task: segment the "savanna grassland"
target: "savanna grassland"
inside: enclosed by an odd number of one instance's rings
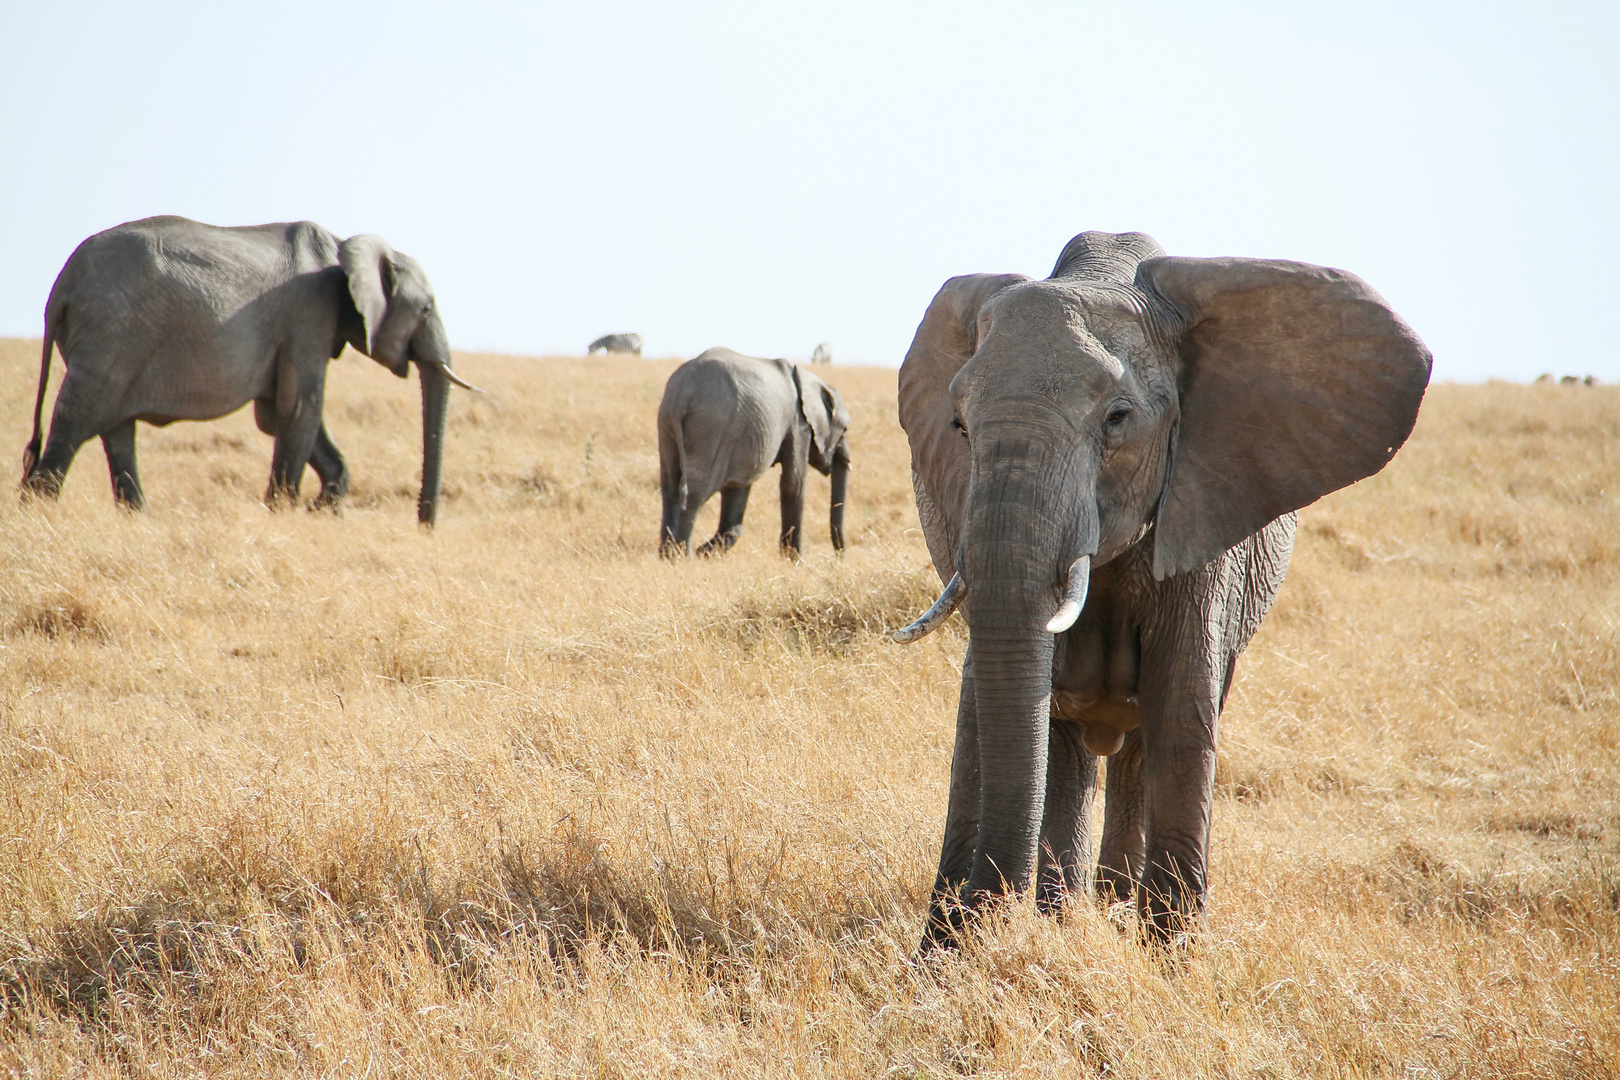
[[[806,559],[796,566],[776,554],[774,475],[756,490],[742,543],[724,560],[660,562],[654,411],[671,362],[458,356],[458,370],[492,392],[453,398],[440,525],[430,534],[413,520],[420,434],[417,392],[353,353],[332,366],[327,421],[355,476],[341,515],[264,509],[270,445],[246,416],[139,432],[148,514],[116,510],[98,445],[86,446],[57,505],[0,504],[0,1068],[38,1076],[657,1076],[1602,1077],[1620,1069],[1620,388],[1435,386],[1411,441],[1385,473],[1308,508],[1280,603],[1246,655],[1223,720],[1208,928],[1189,955],[1165,958],[1138,945],[1123,914],[1082,907],[1062,923],[1016,908],[956,958],[913,964],[944,808],[963,627],[902,648],[885,639],[937,591],[918,530],[889,369],[824,368],[854,413],[849,551],[835,559],[825,537],[827,482],[813,476]],[[0,341],[0,448],[19,456],[30,425],[38,343]]]

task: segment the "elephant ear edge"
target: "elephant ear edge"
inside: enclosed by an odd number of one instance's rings
[[[398,369],[405,363],[403,356],[382,355],[392,351],[381,338],[389,301],[394,286],[393,251],[386,241],[376,235],[360,234],[341,241],[337,256],[347,279],[349,293],[362,322],[362,341],[350,341],[359,351],[391,368]]]
[[[898,372],[898,412],[911,449],[913,486],[924,535],[932,561],[943,583],[955,573],[955,550],[958,544],[971,466],[965,440],[950,426],[954,415],[949,392],[951,381],[976,350],[976,325],[981,307],[1003,288],[1032,280],[1023,274],[968,274],[948,279],[930,302]]]
[[[798,398],[798,410],[810,428],[813,441],[814,458],[828,460],[835,440],[829,398],[826,392],[829,388],[817,377],[800,369],[797,364],[790,364]]]
[[[1141,263],[1136,285],[1166,302],[1184,320],[1178,348],[1183,362],[1179,424],[1155,526],[1154,576],[1161,579],[1200,567],[1280,516],[1381,470],[1410,435],[1430,376],[1433,356],[1416,334],[1365,281],[1348,272],[1297,262],[1252,259],[1160,257]]]

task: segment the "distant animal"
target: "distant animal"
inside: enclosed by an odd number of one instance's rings
[[[929,305],[899,372],[899,417],[911,445],[914,489],[928,550],[945,589],[932,609],[894,637],[916,641],[963,604],[968,629],[944,838],[922,947],[953,944],[971,917],[995,896],[1034,888],[1038,906],[1051,911],[1084,893],[1090,877],[1090,811],[1101,755],[1108,756],[1106,813],[1095,890],[1107,900],[1132,898],[1149,939],[1168,943],[1196,926],[1205,907],[1218,721],[1240,654],[1274,600],[1289,562],[1299,507],[1381,469],[1410,434],[1429,378],[1431,353],[1376,292],[1352,274],[1295,261],[1169,257],[1145,234],[1087,232],[1070,240],[1045,281],[1014,274],[973,274],[949,279]]]
[[[663,510],[659,552],[668,558],[690,553],[694,515],[717,490],[722,496],[717,534],[698,548],[698,555],[723,553],[737,541],[751,487],[774,464],[780,464],[781,548],[797,557],[802,547],[802,521],[807,465],[832,478],[830,529],[834,550],[844,549],[843,524],[850,460],[846,437],[851,417],[840,394],[821,379],[784,360],[753,358],[725,348],[713,348],[682,364],[668,379],[657,417]]]
[[[310,221],[221,228],[170,215],[129,222],[87,238],[70,256],[49,293],[33,435],[24,453],[23,491],[55,498],[79,446],[97,435],[103,441],[116,501],[135,510],[144,506],[135,453],[136,420],[155,424],[219,418],[253,401],[256,425],[275,440],[266,501],[296,500],[306,462],[322,480],[316,506],[334,506],[349,490],[349,470],[326,430],[322,415],[327,364],[349,344],[404,379],[413,362],[421,375],[423,404],[423,480],[418,502],[418,521],[433,524],[441,492],[443,444],[449,387],[472,387],[452,370],[449,344],[431,286],[418,263],[371,234],[342,240]],[[66,367],[42,453],[40,420],[54,342]]]
[[[1573,375],[1564,375],[1559,380],[1560,385],[1578,385],[1581,381],[1580,377]]]
[[[1553,383],[1554,379],[1551,373],[1541,373],[1533,382],[1537,385]]]
[[[832,348],[830,343],[823,342],[816,346],[810,358],[810,363],[819,365],[832,363]]]
[[[589,345],[587,355],[591,355],[599,351],[611,353],[623,353],[641,355],[643,344],[641,335],[633,333],[618,333],[601,336]]]

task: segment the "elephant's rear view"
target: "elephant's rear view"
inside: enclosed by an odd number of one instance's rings
[[[836,550],[844,549],[843,518],[850,461],[846,438],[850,416],[838,392],[813,375],[784,360],[749,357],[724,348],[713,348],[680,366],[669,378],[659,410],[658,427],[663,510],[659,552],[667,557],[691,553],[691,534],[696,513],[717,490],[722,496],[717,534],[699,547],[698,554],[715,554],[729,549],[738,539],[751,486],[774,464],[781,464],[781,548],[797,556],[802,546],[802,514],[808,465],[832,478],[831,541]]]
[[[432,289],[419,264],[374,235],[341,240],[311,221],[224,228],[170,216],[134,221],[92,236],[77,248],[58,276],[49,296],[33,434],[24,454],[23,491],[55,498],[79,446],[98,435],[104,444],[116,500],[135,510],[145,505],[136,467],[135,424],[217,419],[252,401],[258,428],[276,439],[266,500],[295,499],[306,463],[314,468],[323,486],[315,505],[334,505],[348,492],[349,473],[322,420],[326,365],[349,344],[404,378],[414,362],[422,379],[424,444],[418,520],[431,525],[436,517],[449,386],[471,387],[451,369],[449,345]],[[49,438],[42,446],[41,418],[53,344],[60,348],[66,371],[53,411]]]

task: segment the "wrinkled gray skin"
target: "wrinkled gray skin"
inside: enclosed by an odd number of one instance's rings
[[[1106,900],[1135,898],[1147,937],[1162,943],[1194,928],[1203,913],[1218,719],[1239,655],[1275,598],[1290,557],[1298,507],[1381,469],[1409,434],[1428,380],[1431,357],[1419,339],[1365,282],[1342,271],[1278,260],[1170,258],[1144,234],[1084,233],[1068,243],[1049,279],[976,274],[949,280],[930,305],[900,372],[900,416],[912,447],[914,486],[929,549],[941,579],[963,585],[970,644],[964,664],[947,820],[924,949],[950,942],[989,898],[1034,886],[1040,907],[1051,911],[1087,888],[1097,756],[1112,754],[1096,890]],[[1065,596],[1081,604],[1072,626],[1047,630]]]
[[[604,335],[593,341],[588,347],[587,356],[602,350],[609,353],[625,353],[641,356],[643,341],[639,334],[630,333]]]
[[[717,554],[730,548],[739,537],[750,488],[772,465],[781,464],[781,547],[795,555],[800,552],[807,466],[812,466],[832,479],[831,542],[838,551],[844,548],[843,518],[850,461],[846,438],[850,417],[840,395],[819,378],[784,360],[748,357],[725,348],[714,348],[681,365],[669,378],[659,410],[658,423],[663,510],[659,552],[667,556],[690,553],[693,522],[698,509],[717,491],[722,495],[717,534],[698,549],[698,554]]]
[[[321,420],[327,363],[349,344],[404,378],[414,362],[422,380],[424,452],[418,520],[432,525],[439,498],[447,400],[450,384],[468,385],[450,370],[450,346],[421,266],[374,236],[360,235],[342,241],[310,221],[224,229],[172,216],[133,221],[92,236],[77,248],[58,276],[49,296],[33,435],[24,455],[24,491],[54,498],[79,447],[94,436],[102,438],[118,502],[136,510],[145,505],[136,467],[135,421],[215,420],[252,401],[258,428],[275,438],[267,501],[295,500],[306,462],[322,480],[317,505],[335,505],[349,489],[348,469]],[[60,348],[66,368],[42,454],[40,421],[53,343]]]

